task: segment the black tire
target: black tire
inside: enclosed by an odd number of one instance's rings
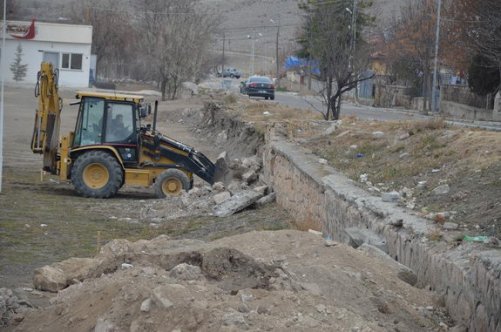
[[[164,198],[168,196],[175,196],[180,194],[182,190],[189,190],[191,187],[191,183],[189,177],[182,171],[178,169],[168,169],[160,174],[155,180],[154,188],[157,198]]]
[[[71,179],[77,193],[85,197],[102,198],[108,198],[114,196],[121,187],[123,183],[124,177],[123,169],[114,156],[104,151],[93,150],[80,155],[75,161],[71,171]]]
[[[264,97],[266,101],[267,99],[268,101],[268,97]]]
[[[275,96],[271,96],[270,99],[273,100],[275,99]]]

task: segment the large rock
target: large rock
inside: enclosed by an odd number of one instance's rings
[[[250,170],[246,172],[242,175],[242,179],[245,183],[250,184],[251,184],[257,180],[258,176],[256,172],[257,171],[255,171],[251,169],[252,170]]]
[[[216,160],[215,165],[216,168],[214,177],[215,181],[218,181],[226,183],[230,180],[231,180],[231,173],[230,175],[227,159],[227,155],[226,151],[225,151],[220,154]]]
[[[196,266],[185,263],[183,263],[174,267],[170,272],[170,277],[180,280],[197,280],[201,278],[202,276],[202,272],[199,266]]]
[[[67,281],[66,275],[62,269],[52,266],[44,266],[37,269],[34,272],[33,282],[35,289],[52,292],[57,292],[63,289],[68,286]]]
[[[56,292],[74,283],[91,277],[96,277],[106,272],[113,271],[117,268],[118,260],[102,258],[71,258],[49,266],[45,266],[34,271],[33,283],[35,288],[43,291]]]
[[[227,191],[226,191],[219,193],[213,196],[213,201],[214,199],[215,204],[220,205],[218,204],[222,204],[222,203],[230,198],[231,198],[231,193]]]
[[[220,217],[224,217],[229,216],[235,213],[244,209],[253,204],[263,196],[263,194],[252,190],[247,190],[245,191],[239,192],[221,204],[216,206],[213,211],[216,216]]]
[[[242,161],[242,165],[245,169],[250,170],[258,171],[261,167],[262,166],[262,162],[260,160],[257,156],[258,155],[253,155],[255,156],[244,158]]]
[[[354,227],[350,228],[344,229],[344,231],[348,239],[348,242],[352,247],[357,248],[364,244],[364,243],[369,244],[381,250],[386,253],[388,250],[387,245],[385,240],[373,232],[367,229],[363,229]]]

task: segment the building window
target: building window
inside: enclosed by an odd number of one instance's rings
[[[61,68],[65,69],[80,70],[82,69],[82,63],[83,55],[81,54],[63,53],[62,56],[62,63]]]

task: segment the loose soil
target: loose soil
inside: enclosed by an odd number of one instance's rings
[[[130,331],[291,331],[440,331],[439,324],[450,324],[440,305],[441,300],[430,292],[413,287],[398,279],[385,262],[366,255],[362,252],[341,244],[326,247],[321,236],[297,231],[252,232],[222,239],[206,244],[195,241],[174,241],[165,237],[135,243],[113,242],[104,248],[98,259],[114,258],[119,263],[125,259],[127,263],[112,273],[79,282],[58,293],[49,307],[28,314],[18,326],[11,326],[7,331]]]

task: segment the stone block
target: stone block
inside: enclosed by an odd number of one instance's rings
[[[228,199],[232,197],[231,196],[230,192],[226,191],[219,193],[213,196],[214,203],[218,205],[222,203]]]
[[[213,211],[216,216],[220,217],[224,217],[229,216],[235,213],[244,209],[253,204],[264,195],[253,190],[247,190],[237,193],[229,199],[220,204],[215,207]]]
[[[348,239],[347,243],[348,242],[352,247],[357,248],[365,243],[373,246],[381,250],[386,253],[388,252],[386,241],[375,233],[367,229],[363,229],[354,227],[350,228],[344,229],[344,231]]]
[[[399,193],[395,191],[390,191],[392,192],[388,192],[382,193],[382,200],[385,202],[398,202],[400,199],[400,195]]]

